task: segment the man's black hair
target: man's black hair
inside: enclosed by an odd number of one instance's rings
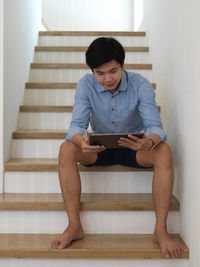
[[[101,37],[96,39],[91,43],[86,52],[86,62],[89,67],[93,70],[93,69],[98,67],[105,63],[115,60],[122,66],[124,62],[125,56],[124,48],[122,46],[116,39],[109,37],[108,38],[104,37]]]

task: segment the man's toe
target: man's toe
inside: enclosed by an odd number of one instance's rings
[[[58,248],[59,242],[58,240],[53,240],[51,244],[51,248],[55,248],[54,249]]]
[[[69,245],[69,242],[65,241],[60,241],[59,246],[58,244],[58,249],[63,249]]]

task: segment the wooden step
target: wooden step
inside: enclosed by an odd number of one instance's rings
[[[152,194],[148,193],[81,193],[81,210],[123,210],[146,211],[150,211],[154,210],[153,203]],[[62,195],[58,193],[5,193],[0,195],[0,210],[65,210]],[[171,196],[170,209],[172,211],[178,211],[180,207],[179,202],[174,196]]]
[[[73,106],[51,106],[43,105],[45,106],[39,105],[40,106],[35,105],[31,106],[32,105],[24,105],[20,106],[20,112],[72,112],[73,110]],[[159,113],[161,109],[159,105],[158,107]]]
[[[35,52],[84,52],[86,51],[88,47],[86,46],[36,46],[35,48]],[[149,47],[143,46],[135,46],[133,47],[124,47],[125,52],[147,52],[149,51]]]
[[[72,112],[73,110],[73,106],[46,106],[38,105],[40,106],[33,105],[35,106],[27,105],[24,105],[20,106],[20,112]]]
[[[56,158],[36,158],[15,158],[7,161],[4,165],[4,171],[31,171],[31,172],[35,171],[44,172],[48,171],[51,172],[51,171],[56,172],[58,171],[58,159]],[[153,171],[153,168],[134,168],[117,165],[107,166],[98,166],[86,167],[82,165],[78,165],[80,171],[93,172],[99,171],[110,172],[146,172]]]
[[[55,249],[51,249],[50,245],[53,240],[59,236],[55,234],[0,234],[0,258],[66,258],[76,258],[115,259],[163,259],[161,253],[160,249],[158,244],[152,241],[152,235],[148,234],[87,234],[83,239],[72,242],[70,246],[63,250]],[[175,240],[181,243],[184,248],[183,252],[178,258],[184,259],[189,258],[189,250],[184,242],[178,234],[170,236]]]
[[[12,138],[15,139],[63,139],[61,140],[65,139],[66,135],[66,130],[60,131],[62,130],[18,130],[14,132],[13,131]]]
[[[123,31],[40,31],[39,34],[39,36],[139,36],[143,37],[146,36],[146,32],[141,32]]]
[[[31,69],[89,69],[89,68],[86,64],[82,63],[32,63],[31,65]],[[124,67],[126,69],[140,69],[151,70],[152,68],[152,64],[125,64]]]
[[[75,89],[77,85],[77,83],[26,83],[25,88],[28,89]],[[152,87],[153,87],[155,91],[156,88],[156,84],[154,83],[152,83]]]

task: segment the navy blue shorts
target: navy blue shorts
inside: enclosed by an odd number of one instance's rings
[[[89,167],[92,166],[108,166],[117,164],[130,167],[137,168],[147,168],[138,164],[136,160],[136,152],[138,151],[134,151],[128,148],[123,148],[119,149],[107,149],[99,153],[98,152],[98,156],[96,162],[90,165],[85,165]]]

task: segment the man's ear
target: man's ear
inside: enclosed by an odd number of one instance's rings
[[[124,61],[121,65],[122,69],[124,68]]]

